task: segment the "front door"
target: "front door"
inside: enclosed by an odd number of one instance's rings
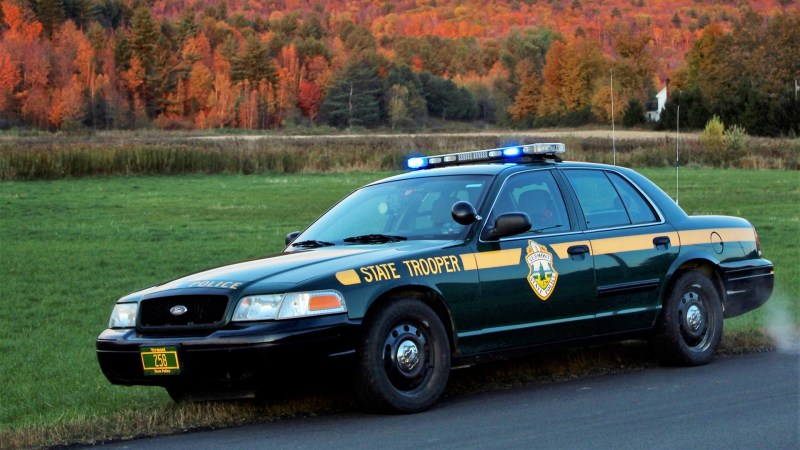
[[[488,217],[485,230],[491,229],[495,217],[506,212],[526,212],[531,219],[532,227],[530,232],[493,241],[486,240],[485,233],[475,245],[474,261],[480,280],[480,318],[472,322],[471,329],[459,331],[460,346],[467,352],[519,347],[593,335],[594,299],[596,290],[590,244],[574,227],[574,212],[570,212],[566,206],[562,192],[550,169],[523,172],[511,176],[506,180]]]

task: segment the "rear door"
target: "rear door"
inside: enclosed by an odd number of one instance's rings
[[[580,218],[585,222],[586,236],[591,244],[597,286],[596,299],[597,333],[603,334],[651,327],[659,309],[659,288],[662,278],[678,254],[680,245],[677,234],[672,226],[664,221],[662,216],[645,195],[629,180],[617,171],[598,169],[561,169],[577,197],[580,210]]]

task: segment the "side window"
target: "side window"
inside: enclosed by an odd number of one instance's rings
[[[614,186],[618,192],[633,224],[639,224],[652,223],[658,221],[657,217],[653,209],[644,197],[629,182],[619,175],[610,171],[608,175]]]
[[[490,218],[492,222],[497,215],[510,212],[525,212],[531,220],[533,232],[544,232],[548,233],[571,230],[570,223],[562,194],[550,170],[538,170],[540,171],[524,172],[510,177],[499,194]]]
[[[622,200],[616,189],[604,172],[599,170],[591,170],[571,169],[564,171],[577,196],[589,229],[597,229],[631,224],[629,217]]]

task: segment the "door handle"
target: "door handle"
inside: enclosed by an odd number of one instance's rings
[[[587,245],[576,245],[568,248],[567,251],[570,256],[582,255],[583,254],[589,253],[589,249]]]
[[[661,246],[668,246],[671,242],[670,238],[667,236],[660,236],[654,238],[653,241],[654,246],[658,247]]]

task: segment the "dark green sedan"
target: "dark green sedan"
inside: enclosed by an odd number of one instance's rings
[[[762,257],[755,228],[744,219],[718,216],[689,216],[656,185],[632,170],[613,166],[561,161],[564,144],[536,144],[408,159],[411,172],[378,181],[353,192],[303,231],[288,234],[286,248],[281,254],[198,273],[127,295],[116,302],[108,327],[96,340],[100,368],[112,383],[164,386],[174,399],[246,396],[280,387],[275,381],[299,373],[317,373],[330,364],[347,366],[358,398],[370,409],[391,412],[416,412],[432,407],[445,388],[451,367],[555,344],[590,342],[600,339],[650,338],[663,361],[680,365],[700,365],[711,361],[722,335],[723,319],[743,314],[764,304],[773,292],[774,266]]]

